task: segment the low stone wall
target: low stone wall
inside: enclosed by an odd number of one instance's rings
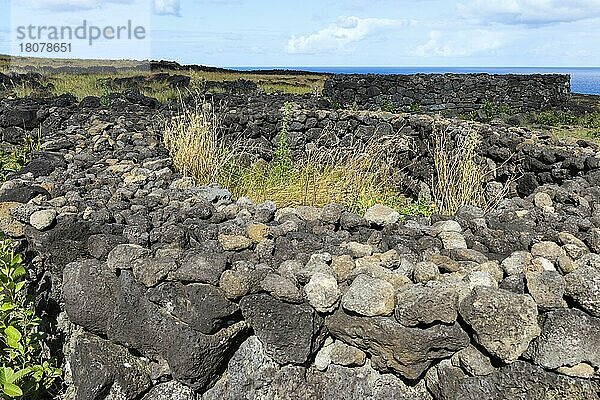
[[[531,175],[523,189],[488,213],[475,207],[464,207],[452,218],[401,220],[397,211],[376,206],[363,215],[355,215],[338,206],[278,208],[271,202],[256,204],[246,199],[233,199],[225,189],[198,186],[176,172],[155,128],[162,111],[120,100],[107,109],[77,105],[65,97],[52,101],[0,101],[0,136],[17,145],[26,131],[42,127],[42,152],[21,172],[0,187],[0,229],[19,241],[26,252],[38,306],[61,342],[57,354],[63,357],[66,372],[64,400],[111,399],[141,400],[382,399],[454,400],[463,399],[540,399],[552,393],[555,398],[594,399],[600,389],[598,348],[600,275],[600,160],[597,149],[583,143],[568,145],[524,130],[474,124],[483,139],[481,158],[500,164],[514,153],[509,165]],[[431,117],[295,109],[290,116],[289,128],[304,135],[316,127],[334,124],[333,134],[343,139],[367,128],[370,135],[392,135],[401,151],[413,151],[407,158],[427,156],[426,144],[436,120]],[[272,148],[273,132],[281,122],[281,110],[274,110],[272,119],[249,104],[237,108],[228,135],[263,138]],[[336,142],[305,139],[298,148],[335,146]],[[237,129],[260,120],[255,130]]]
[[[425,111],[445,111],[457,113],[464,113],[478,110],[487,104],[496,106],[505,105],[519,111],[531,111],[564,106],[570,95],[570,76],[553,74],[519,75],[459,74],[418,74],[414,75],[333,75],[326,80],[323,95],[338,105],[345,107],[357,107],[361,109],[394,109],[400,111],[409,111],[417,109]]]

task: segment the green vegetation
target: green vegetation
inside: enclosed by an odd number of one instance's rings
[[[600,111],[587,112],[580,115],[577,115],[569,111],[562,111],[551,110],[533,114],[531,117],[533,127],[542,127],[547,129],[555,136],[561,138],[572,138],[592,141],[600,144]]]
[[[30,156],[32,152],[39,149],[39,137],[37,142],[33,137],[29,136],[24,139],[23,144],[19,147],[10,151],[7,151],[0,148],[0,184],[6,180],[8,174],[20,171],[30,160]]]
[[[53,366],[54,361],[47,356],[48,350],[45,346],[45,334],[39,330],[40,319],[34,315],[33,301],[26,296],[24,288],[26,273],[21,255],[14,252],[11,240],[0,238],[0,345],[0,387],[2,391],[0,398],[5,399],[44,399],[62,373],[60,369]]]
[[[44,334],[39,328],[40,320],[35,314],[33,301],[25,294],[26,272],[21,255],[15,253],[13,243],[0,235],[0,399],[38,399],[47,398],[55,383],[62,373],[60,369],[53,366],[54,361],[49,357]],[[33,138],[28,137],[20,147],[12,151],[0,151],[0,182],[4,182],[9,173],[18,172],[29,161],[31,152],[40,146]]]
[[[514,113],[510,106],[506,104],[495,103],[487,101],[483,105],[483,107],[476,111],[471,112],[460,116],[461,119],[478,121],[481,122],[489,122],[495,119],[499,119],[506,120]]]
[[[362,213],[375,204],[384,204],[394,208],[404,215],[421,215],[429,217],[435,210],[434,206],[424,201],[413,203],[401,194],[389,151],[392,138],[383,138],[370,142],[362,152],[333,154],[316,150],[310,151],[301,159],[294,159],[287,137],[288,122],[291,116],[291,107],[284,106],[282,127],[276,139],[276,148],[272,161],[248,160],[249,151],[240,143],[226,145],[218,134],[218,119],[213,112],[205,112],[207,107],[198,107],[196,111],[184,110],[184,114],[166,123],[163,140],[173,159],[175,167],[185,175],[193,178],[200,184],[215,183],[230,190],[235,197],[246,196],[257,202],[272,200],[280,207],[307,205],[320,207],[333,203],[340,204],[350,211]]]
[[[205,81],[222,82],[243,79],[255,82],[259,88],[268,93],[280,92],[296,94],[320,94],[323,88],[325,76],[309,74],[305,75],[287,75],[283,72],[270,74],[254,74],[250,72],[241,72],[229,71],[219,72],[197,71],[155,71],[151,72],[132,68],[141,66],[139,62],[129,61],[94,60],[73,60],[22,58],[15,58],[11,61],[6,57],[0,57],[0,72],[14,71],[23,72],[25,66],[32,66],[37,68],[66,66],[82,68],[104,66],[117,68],[117,72],[109,73],[50,73],[42,72],[46,80],[53,85],[49,92],[38,91],[26,85],[22,85],[12,89],[12,95],[19,97],[57,95],[68,93],[72,94],[79,100],[89,96],[101,97],[105,95],[105,86],[102,82],[110,78],[117,78],[137,76],[150,76],[157,72],[166,72],[190,76],[191,80],[190,87],[182,90],[170,87],[167,83],[153,82],[144,85],[140,90],[144,95],[156,98],[159,102],[163,103],[173,100],[177,100],[182,94],[198,92]],[[127,89],[123,88],[110,88],[115,91]]]

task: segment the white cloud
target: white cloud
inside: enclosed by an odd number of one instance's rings
[[[312,54],[339,50],[343,50],[346,45],[359,41],[373,34],[385,29],[396,26],[405,26],[410,24],[411,21],[374,18],[361,18],[354,16],[339,18],[337,22],[315,33],[307,35],[290,37],[286,46],[286,52],[293,54]]]
[[[133,0],[66,0],[33,0],[32,5],[37,8],[55,11],[77,11],[98,8],[107,3],[112,3],[129,4],[133,2]]]
[[[153,10],[155,14],[162,15],[171,15],[180,16],[180,0],[153,0]]]
[[[485,30],[471,30],[467,31],[458,31],[446,32],[434,31],[430,32],[428,42],[417,47],[413,53],[418,56],[423,57],[464,57],[479,53],[490,51],[500,48],[504,42],[504,36],[502,33]]]
[[[479,19],[483,21],[514,25],[541,25],[565,22],[571,22],[591,18],[600,17],[600,0],[468,0],[467,2],[458,4],[459,13],[468,18]]]

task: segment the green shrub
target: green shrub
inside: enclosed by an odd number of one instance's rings
[[[575,125],[578,121],[578,117],[574,116],[572,113],[568,112],[552,110],[547,110],[534,115],[533,122],[540,125],[558,126],[565,125]]]
[[[24,290],[26,273],[21,255],[14,252],[12,241],[1,238],[0,243],[0,379],[1,399],[44,399],[62,373],[61,369],[53,367],[53,360],[48,357],[48,351],[45,345],[45,334],[39,330],[40,319],[35,316],[31,299],[27,297]]]

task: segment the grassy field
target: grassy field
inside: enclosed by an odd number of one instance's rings
[[[145,65],[137,61],[85,60],[72,60],[29,58],[10,58],[6,56],[0,56],[0,72],[14,71],[19,72],[25,72],[27,66],[43,73],[45,81],[53,85],[49,94],[56,95],[70,93],[81,99],[87,96],[94,96],[101,97],[111,91],[102,82],[109,78],[129,77],[142,75],[147,76],[161,71],[155,71],[151,72],[140,69]],[[171,73],[190,76],[191,80],[190,91],[195,92],[202,89],[204,82],[222,82],[243,79],[256,83],[259,88],[268,93],[279,92],[298,94],[317,94],[321,93],[326,76],[309,74],[289,75],[284,73],[256,74],[250,72],[226,71],[197,71],[183,70],[181,71],[163,71]],[[174,89],[165,84],[154,82],[143,87],[141,92],[162,102],[176,99],[182,94],[180,90]],[[51,68],[68,67],[78,68],[105,67],[117,68],[117,72],[103,73],[65,73],[43,72],[47,67]],[[21,85],[13,89],[13,95],[19,97],[43,95],[27,85]]]

